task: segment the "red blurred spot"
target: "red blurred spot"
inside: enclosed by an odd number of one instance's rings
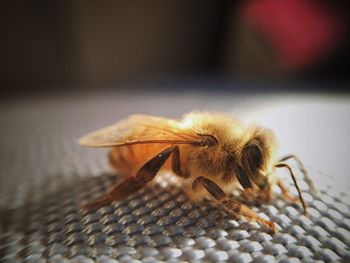
[[[342,25],[343,21],[339,12],[322,1],[306,0],[252,0],[244,2],[242,6],[241,13],[243,20],[251,26],[262,36],[272,49],[278,61],[283,68],[289,70],[297,69],[314,63],[332,50],[339,42],[342,36]]]

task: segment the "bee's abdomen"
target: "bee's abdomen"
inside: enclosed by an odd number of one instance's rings
[[[109,154],[109,161],[113,168],[120,172],[124,174],[132,175],[144,164],[149,160],[155,156],[165,148],[170,146],[168,145],[158,145],[152,144],[154,145],[132,145],[120,147],[116,147],[111,150]]]
[[[127,153],[124,148],[115,148],[110,151],[109,156],[109,161],[112,167],[119,171],[124,172],[129,172],[127,171],[131,169],[132,161],[132,157],[131,159],[132,154],[131,150],[132,151],[131,147],[126,147],[131,149],[130,152],[131,153]]]

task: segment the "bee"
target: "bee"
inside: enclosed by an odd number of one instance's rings
[[[160,170],[170,170],[182,184],[184,191],[192,202],[201,202],[208,199],[221,207],[231,216],[257,222],[267,227],[273,234],[277,231],[274,223],[261,217],[241,201],[257,201],[261,203],[268,203],[275,197],[274,186],[278,186],[284,199],[295,202],[299,200],[292,195],[281,179],[277,177],[276,168],[286,168],[289,172],[299,195],[300,201],[304,209],[304,214],[307,214],[307,208],[292,169],[285,161],[294,158],[307,179],[310,180],[302,163],[295,155],[289,155],[281,159],[277,158],[277,144],[276,139],[272,131],[264,127],[244,125],[238,118],[220,113],[192,112],[185,115],[181,120],[177,120],[145,115],[132,115],[114,125],[95,131],[81,138],[79,142],[82,146],[97,147],[112,147],[109,156],[110,164],[121,173],[126,175],[126,179],[114,185],[108,193],[83,205],[84,209],[96,208],[124,198],[142,188],[153,180]],[[236,191],[239,195],[231,195]]]

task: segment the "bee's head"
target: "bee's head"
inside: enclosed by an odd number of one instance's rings
[[[270,130],[262,129],[257,129],[249,140],[245,144],[242,149],[241,156],[240,164],[237,170],[237,176],[241,184],[245,188],[250,188],[254,182],[259,188],[264,189],[269,187],[268,174],[272,172],[276,145],[275,138]]]

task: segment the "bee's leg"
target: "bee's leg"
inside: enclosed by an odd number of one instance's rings
[[[298,202],[300,201],[299,198],[298,198],[290,193],[290,191],[283,181],[279,178],[277,182],[278,187],[281,189],[282,196],[285,201],[290,202]]]
[[[255,213],[255,212],[245,205],[236,200],[229,198],[217,184],[209,179],[201,176],[196,179],[193,183],[192,188],[195,190],[200,184],[213,196],[215,201],[231,215],[235,217],[243,217],[251,221],[255,221],[266,226],[274,233],[276,232],[276,228],[273,222],[266,220]]]
[[[264,225],[270,229],[273,234],[275,234],[277,230],[275,225],[272,221],[266,220],[257,214],[251,209],[247,206],[243,204],[238,201],[231,198],[228,199],[224,200],[221,203],[221,207],[222,207],[230,214],[234,216],[241,217],[243,217],[251,221],[255,221],[259,223]]]
[[[158,172],[162,166],[173,152],[177,146],[172,146],[167,148],[158,154],[143,165],[139,170],[135,176],[127,179],[120,183],[118,183],[106,194],[92,201],[87,203],[82,206],[83,209],[89,209],[102,206],[110,203],[113,201],[120,200],[142,188],[144,186],[155,177]]]
[[[278,162],[278,163],[282,163],[290,159],[294,159],[297,164],[299,169],[302,173],[306,181],[310,188],[310,192],[314,195],[318,194],[317,193],[317,191],[312,180],[309,176],[307,171],[303,163],[296,155],[292,154],[291,154],[281,158]]]
[[[248,189],[239,191],[239,200],[245,203],[253,204],[259,206],[263,204],[267,204],[271,202],[274,198],[274,193],[271,189],[270,187],[266,189]]]
[[[259,206],[264,203],[267,203],[264,198],[260,198],[259,192],[255,191],[252,189],[247,189],[243,190],[240,190],[238,200],[241,201],[246,204],[253,204]]]
[[[300,189],[297,181],[292,169],[288,164],[284,163],[278,163],[274,165],[276,166],[274,167],[279,168],[284,168],[288,169],[288,170],[296,188],[298,192],[299,198],[300,202],[301,201],[304,211],[304,215],[308,215],[307,208],[307,206],[303,198],[302,193]]]
[[[275,195],[274,191],[273,193],[273,188],[270,186],[268,186],[264,188],[266,189],[260,189],[258,190],[257,199],[260,204],[265,204],[269,203],[274,199]]]
[[[180,156],[180,151],[178,146],[175,146],[172,156],[172,171],[177,175],[181,177],[188,178],[189,176],[188,172],[184,171],[181,169]]]
[[[93,208],[97,208],[108,204],[114,201],[123,199],[125,197],[135,192],[144,186],[140,184],[136,177],[129,177],[129,178],[121,182],[114,185],[109,192],[101,196],[82,205],[82,208],[88,210]]]

